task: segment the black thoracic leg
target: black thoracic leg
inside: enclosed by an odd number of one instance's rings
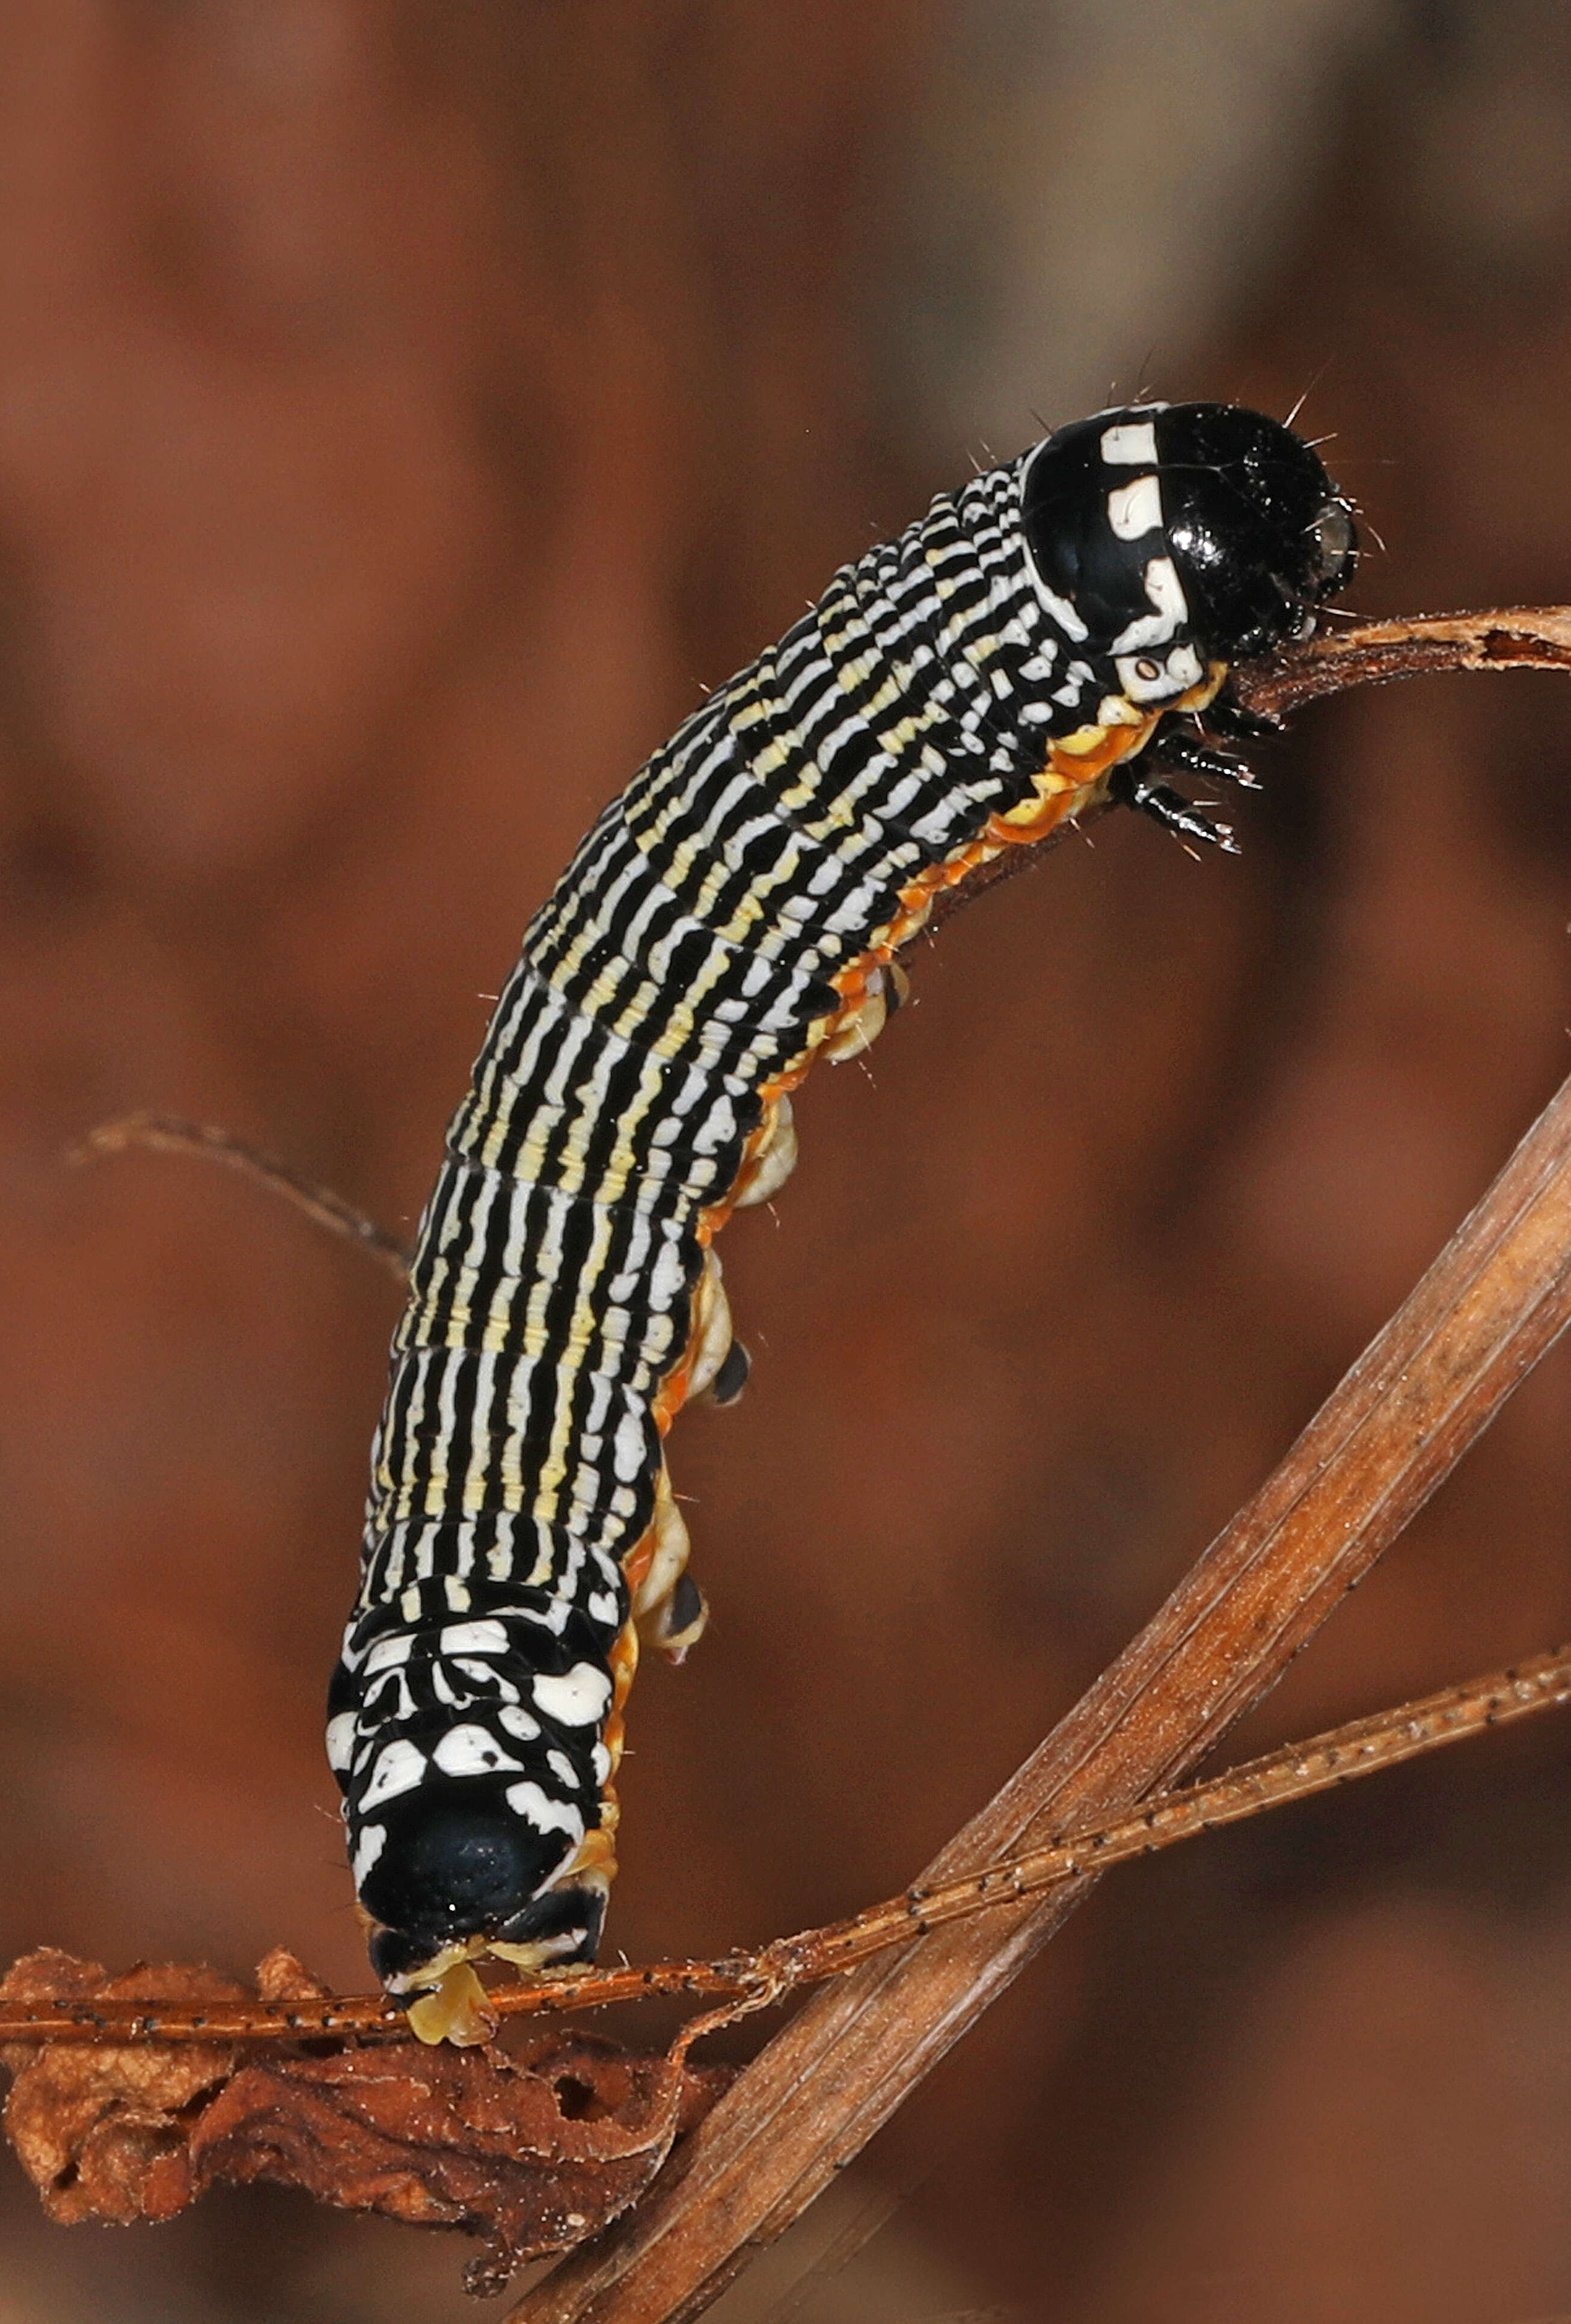
[[[1120,762],[1111,770],[1107,797],[1147,815],[1178,836],[1220,847],[1224,852],[1238,853],[1238,845],[1230,828],[1213,820],[1205,811],[1160,779],[1159,770],[1148,770],[1144,755]]]
[[[1286,724],[1279,715],[1248,710],[1235,698],[1226,685],[1203,713],[1203,724],[1209,734],[1244,742],[1266,739],[1280,733]]]
[[[1215,781],[1228,780],[1244,788],[1258,788],[1259,779],[1247,761],[1234,753],[1216,748],[1208,733],[1195,724],[1171,720],[1163,724],[1147,746],[1147,755],[1166,772]]]

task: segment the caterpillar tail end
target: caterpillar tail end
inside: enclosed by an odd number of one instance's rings
[[[480,2046],[493,2038],[498,2019],[475,1966],[487,1956],[507,1961],[528,1978],[571,1970],[594,1960],[614,1871],[615,1801],[609,1792],[602,1802],[602,1820],[551,1867],[539,1861],[524,1833],[483,1803],[453,1804],[447,1815],[429,1818],[416,1835],[417,1878],[409,1895],[368,1879],[360,1899],[372,1965],[388,1996],[406,2008],[411,2031],[427,2045]]]

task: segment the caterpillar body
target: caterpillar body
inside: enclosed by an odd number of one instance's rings
[[[1077,423],[935,503],[903,536],[845,567],[789,634],[703,705],[602,814],[528,932],[449,1136],[446,1165],[423,1220],[376,1450],[360,1592],[332,1689],[328,1737],[374,1969],[430,2039],[459,2032],[474,1957],[492,1952],[528,1969],[593,1957],[613,1870],[622,1712],[641,1640],[680,1657],[705,1620],[661,1448],[675,1414],[697,1394],[729,1402],[746,1379],[712,1241],[732,1211],[776,1193],[796,1154],[790,1095],[817,1056],[852,1055],[874,1038],[904,986],[895,958],[944,890],[985,862],[1114,796],[1198,838],[1227,836],[1162,775],[1245,776],[1212,738],[1246,726],[1219,695],[1230,667],[1302,634],[1350,575],[1357,549],[1350,509],[1313,451],[1280,423],[1233,406],[1125,406]]]

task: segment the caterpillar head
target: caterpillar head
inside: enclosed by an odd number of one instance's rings
[[[1132,704],[1155,708],[1201,683],[1208,670],[1262,655],[1313,630],[1317,608],[1347,585],[1358,545],[1351,511],[1313,449],[1282,423],[1244,408],[1214,402],[1116,408],[1061,429],[1028,456],[1024,478],[1022,519],[1032,561],[1049,612],[1077,655],[1108,668],[1105,676]]]

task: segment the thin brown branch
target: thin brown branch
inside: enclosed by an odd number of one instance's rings
[[[132,1149],[178,1153],[224,1165],[297,1207],[317,1224],[364,1251],[404,1286],[408,1280],[411,1255],[398,1240],[331,1190],[303,1176],[288,1165],[217,1129],[147,1111],[137,1111],[93,1128],[67,1157],[77,1165]]]
[[[1369,623],[1318,637],[1272,659],[1241,667],[1234,675],[1233,689],[1241,705],[1262,715],[1284,715],[1321,696],[1360,685],[1447,671],[1504,671],[1531,669],[1571,670],[1571,607],[1501,609]]]
[[[1010,1904],[1054,1886],[1315,1794],[1571,1700],[1570,1646],[1279,1749],[1207,1782],[1162,1794],[1135,1813],[939,1886],[912,1888],[850,1919],[776,1940],[756,1952],[583,1972],[498,1988],[489,1997],[498,2018],[580,2010],[657,1997],[776,2000],[945,1923]],[[342,2038],[412,2041],[405,2013],[381,1995],[182,2008],[124,1999],[0,2005],[0,2043],[50,2041],[115,2045]]]
[[[1088,1833],[1073,1834],[988,1870],[930,1887],[919,1886],[841,1923],[773,1943],[759,1957],[760,1967],[789,1985],[822,1980],[888,1948],[984,1909],[1021,1898],[1345,1784],[1571,1699],[1571,1646],[1546,1655],[1272,1752],[1208,1782],[1159,1794],[1138,1811]]]
[[[1146,1628],[996,1797],[936,1858],[921,1885],[936,1887],[1051,1843],[1063,1830],[1121,1818],[1196,1762],[1270,1686],[1435,1489],[1571,1318],[1571,1082],[1548,1107],[1476,1209],[1258,1492],[1206,1552]],[[749,2246],[774,2239],[859,2150],[1068,1915],[1090,1884],[1079,1878],[1051,1894],[935,1930],[899,1952],[863,1963],[819,1995],[773,2040],[697,2131],[639,2209],[524,2297],[510,2324],[660,2324],[698,2313],[737,2272]]]

